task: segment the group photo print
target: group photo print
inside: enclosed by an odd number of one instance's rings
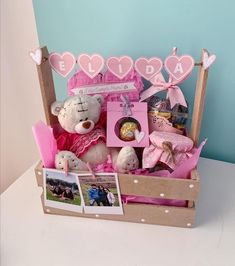
[[[98,173],[94,175],[87,173],[75,173],[69,172],[66,176],[64,171],[44,168],[44,198],[45,206],[76,212],[92,213],[99,214],[123,214],[119,187],[117,173]]]
[[[87,213],[93,213],[122,214],[122,206],[120,196],[119,186],[118,184],[117,175],[113,173],[105,173],[103,174],[95,174],[95,177],[87,174],[79,175],[79,181],[81,188],[82,195],[84,202],[84,211]]]
[[[76,174],[69,173],[66,177],[63,172],[53,170],[49,170],[45,169],[44,174],[44,199],[47,206],[52,207],[59,208],[72,211],[82,212],[82,200]]]

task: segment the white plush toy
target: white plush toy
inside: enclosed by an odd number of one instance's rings
[[[115,165],[116,170],[120,173],[128,173],[133,170],[135,170],[139,168],[139,161],[135,151],[133,147],[126,146],[121,149],[117,157]]]
[[[77,158],[75,154],[69,151],[60,151],[57,155],[56,153],[55,162],[55,168],[59,170],[71,170],[86,171],[88,170],[87,165],[81,160]]]
[[[101,105],[103,101],[103,97],[100,95],[89,96],[87,95],[77,95],[70,97],[63,102],[54,102],[51,107],[51,112],[58,117],[59,122],[61,126],[66,132],[62,133],[57,139],[57,145],[59,150],[67,150],[72,152],[80,159],[85,162],[89,162],[92,164],[99,164],[105,162],[109,153],[109,151],[105,144],[106,140],[105,132],[102,126],[99,121],[101,112]]]

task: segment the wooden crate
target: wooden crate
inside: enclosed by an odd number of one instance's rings
[[[45,213],[61,215],[66,215],[90,218],[143,223],[193,228],[195,217],[195,202],[198,196],[200,183],[199,175],[196,168],[191,173],[190,179],[156,177],[137,175],[118,174],[121,194],[153,197],[166,199],[187,200],[187,207],[162,206],[145,204],[123,204],[124,215],[90,214],[72,212],[45,206],[41,196],[43,208]],[[42,47],[42,63],[37,67],[43,103],[47,124],[51,126],[58,124],[57,117],[53,116],[50,111],[50,106],[56,99],[54,86],[51,68],[48,61],[48,52],[47,47]],[[199,69],[195,95],[194,106],[190,136],[193,140],[197,145],[199,135],[203,111],[208,71],[204,69],[201,62],[197,64]],[[42,165],[40,162],[35,169],[35,173],[37,180],[38,186],[43,187],[43,182]],[[202,49],[201,61],[203,53],[207,50]]]

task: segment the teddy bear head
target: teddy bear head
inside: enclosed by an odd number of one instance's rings
[[[101,105],[103,102],[103,97],[100,95],[88,96],[90,95],[76,95],[68,98],[63,102],[57,102],[59,101],[54,102],[51,106],[51,110],[52,114],[58,116],[58,120],[63,129],[70,133],[86,134],[90,132],[94,128],[95,124],[99,121],[101,110]]]

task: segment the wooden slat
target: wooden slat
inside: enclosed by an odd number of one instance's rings
[[[42,166],[42,162],[40,161],[37,165],[34,170],[35,172],[37,183],[38,186],[43,187],[43,173]]]
[[[130,175],[120,174],[118,175],[121,194],[126,195],[131,195],[151,197],[166,199],[191,200],[195,201],[198,197],[199,185],[199,177],[196,169],[192,175],[198,177],[195,179],[183,179],[156,177],[136,175]],[[35,168],[35,172],[37,176],[38,184],[43,185],[42,176],[40,173],[42,173],[41,165],[38,165],[37,172]]]
[[[53,102],[56,101],[56,97],[55,92],[54,85],[51,68],[49,64],[49,59],[48,61],[49,54],[47,48],[48,47],[43,47],[42,49],[41,47],[42,53],[42,63],[39,65],[37,65],[37,69],[40,85],[41,93],[44,109],[47,125],[53,125],[58,123],[57,117],[51,114],[50,107]]]
[[[195,169],[194,168],[191,172],[191,177],[190,175],[191,180],[199,181],[198,182],[198,184],[197,191],[199,195],[200,185],[200,178],[197,170]],[[195,207],[195,205],[194,201],[190,200],[189,200],[187,204],[188,207],[191,208]]]
[[[198,77],[196,87],[195,97],[194,102],[194,106],[192,118],[191,132],[190,135],[195,144],[196,145],[198,141],[200,133],[202,117],[203,116],[204,102],[205,95],[208,76],[208,70],[209,69],[205,70],[202,64],[199,66],[198,73]],[[201,55],[201,63],[203,58],[203,53],[208,51],[205,49],[203,49]]]
[[[128,195],[132,195],[152,197],[169,199],[190,200],[196,200],[198,196],[199,184],[199,180],[183,179],[170,178],[156,177],[146,176],[124,175],[119,175],[119,182],[120,186],[121,194]]]
[[[86,218],[90,218],[110,220],[139,223],[153,224],[169,226],[184,227],[190,228],[193,227],[195,218],[195,208],[174,207],[170,206],[162,206],[139,204],[123,204],[124,215],[115,215],[99,214],[99,216],[92,214],[79,213],[58,209],[50,207],[44,206],[43,195],[41,198],[44,212],[48,214],[61,215],[73,216]]]

